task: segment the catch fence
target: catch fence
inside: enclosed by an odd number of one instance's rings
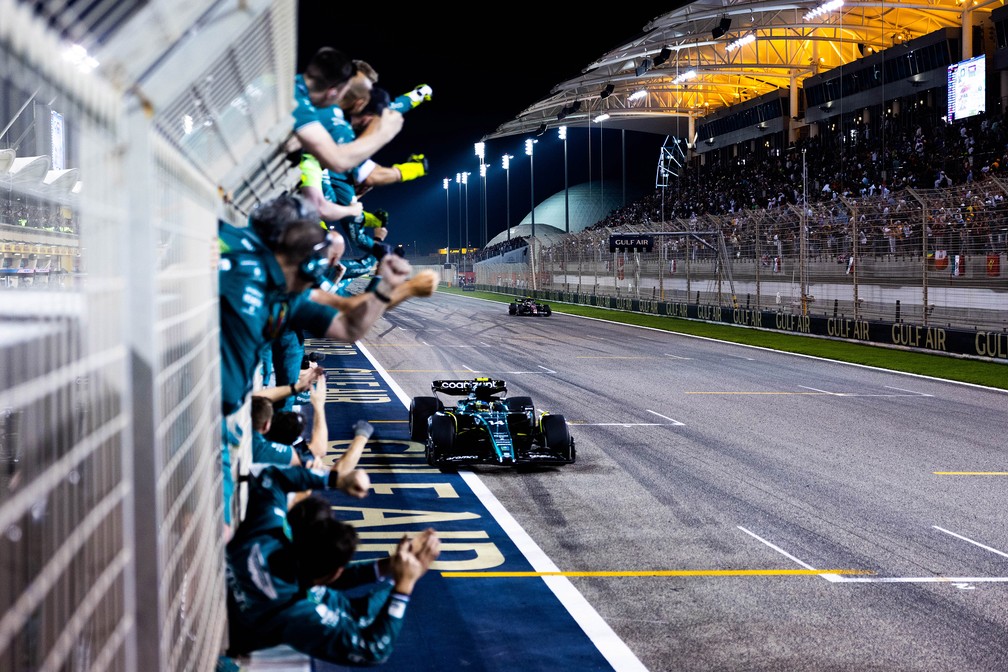
[[[476,285],[515,293],[552,290],[585,295],[608,296],[826,316],[979,329],[1008,330],[1008,208],[1005,203],[1008,185],[989,177],[983,181],[946,189],[904,190],[898,193],[835,197],[802,207],[783,205],[767,210],[746,210],[723,216],[708,215],[662,222],[646,221],[616,229],[599,227],[572,234],[550,247],[534,240],[520,260],[486,260],[475,265]],[[612,237],[647,239],[651,249],[612,249]]]

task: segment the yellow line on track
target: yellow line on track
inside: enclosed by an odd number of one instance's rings
[[[556,576],[571,577],[693,577],[716,576],[805,576],[830,574],[837,575],[870,575],[875,573],[869,570],[843,569],[740,569],[736,570],[661,570],[639,571],[601,571],[539,572],[530,571],[496,572],[442,572],[441,576],[448,578],[530,578]]]
[[[981,471],[937,471],[932,473],[935,475],[948,475],[971,476],[1008,476],[1008,471],[993,471],[989,472]]]

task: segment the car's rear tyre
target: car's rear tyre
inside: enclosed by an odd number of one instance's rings
[[[426,456],[427,462],[430,466],[441,466],[444,456],[452,450],[455,438],[455,424],[452,418],[443,414],[435,414],[430,417],[430,425],[429,438],[427,442]]]
[[[545,447],[551,450],[563,455],[573,463],[575,459],[574,447],[565,418],[561,415],[546,415],[542,418],[541,427]]]
[[[534,404],[530,396],[515,396],[513,397],[507,397],[504,401],[509,411],[514,412],[522,412],[529,411],[534,414],[535,410]]]
[[[437,397],[425,396],[414,397],[411,402],[409,412],[409,428],[411,440],[419,442],[426,442],[427,438],[427,431],[428,419],[436,412],[443,410],[443,404]]]
[[[513,303],[509,303],[509,315],[515,315],[517,312],[518,308],[517,304]]]

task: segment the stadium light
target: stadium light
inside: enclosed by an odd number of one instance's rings
[[[804,16],[804,20],[810,21],[830,12],[837,10],[844,5],[844,0],[831,0],[808,12]]]
[[[485,246],[487,239],[487,205],[486,182],[485,142],[478,142],[474,144],[476,156],[480,159],[480,175],[482,179],[482,208],[481,212],[482,226],[482,239]]]
[[[525,152],[530,158],[530,189],[531,211],[531,238],[535,239],[535,227],[534,206],[535,202],[534,195],[534,145],[539,141],[532,139],[526,139],[525,144]]]
[[[462,182],[465,192],[465,235],[463,243],[467,253],[470,246],[469,242],[468,219],[468,176],[472,174],[469,172],[464,172],[461,174],[462,178]]]
[[[689,80],[693,79],[697,77],[697,73],[695,69],[690,69],[678,75],[673,81],[673,85],[681,84]]]
[[[68,61],[82,73],[89,73],[99,66],[99,62],[87,52],[86,48],[78,44],[71,44],[65,48],[63,55],[64,59]]]
[[[462,249],[464,245],[462,241],[463,235],[463,229],[462,190],[462,173],[457,171],[456,175],[455,182],[458,187],[459,205],[459,233],[460,249],[458,257],[459,261],[458,265],[460,270],[463,270],[464,260],[462,256]]]
[[[485,246],[488,240],[487,193],[487,175],[488,165],[485,163],[481,163],[480,168],[480,176],[482,180],[483,208],[482,236],[483,246]]]
[[[726,45],[725,49],[728,54],[746,45],[755,41],[756,37],[755,33],[749,33]]]
[[[506,220],[507,240],[510,241],[511,237],[510,210],[509,181],[509,173],[510,159],[514,158],[514,155],[504,154],[502,157],[502,167],[506,174]]]
[[[565,195],[565,232],[570,233],[569,218],[569,198],[568,175],[567,150],[567,126],[560,126],[558,129],[558,137],[563,141],[564,147],[564,169],[565,187],[564,191]]]
[[[449,193],[449,189],[450,179],[446,176],[443,180],[443,187],[445,191],[446,199],[446,256],[445,263],[450,265],[450,216]]]

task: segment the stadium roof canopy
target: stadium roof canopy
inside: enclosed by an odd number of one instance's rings
[[[924,0],[846,1],[836,8],[807,17],[826,2],[786,1],[698,0],[672,3],[674,8],[650,21],[638,38],[606,53],[583,69],[581,76],[556,84],[548,97],[526,108],[517,118],[498,127],[483,140],[536,132],[563,125],[585,125],[603,113],[609,114],[606,127],[684,136],[687,121],[779,89],[789,89],[793,78],[799,88],[804,79],[941,29],[976,25],[988,19],[992,10],[1004,5],[1002,0]],[[751,35],[756,39],[730,50],[731,43]],[[640,91],[647,93],[631,101],[631,95]],[[973,31],[964,31],[968,41]]]

